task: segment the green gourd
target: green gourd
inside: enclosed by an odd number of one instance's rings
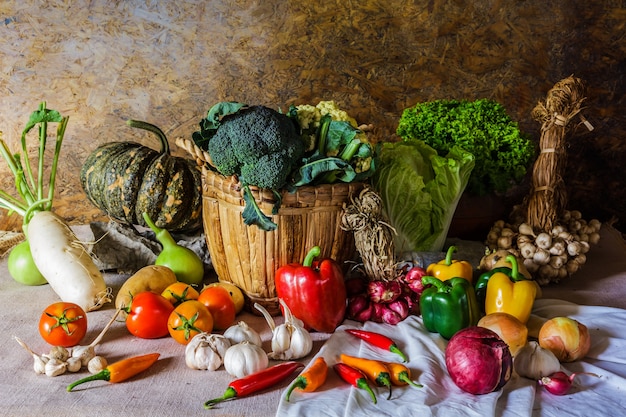
[[[143,217],[145,221],[155,234],[157,239],[162,244],[162,250],[157,257],[154,265],[165,266],[171,269],[174,273],[179,281],[192,285],[197,285],[202,282],[204,275],[204,266],[202,261],[198,255],[190,249],[183,246],[178,245],[169,232],[156,226],[147,213],[143,213]]]
[[[199,228],[202,224],[202,182],[200,172],[195,162],[187,158],[172,156],[166,136],[158,127],[145,122],[130,120],[126,123],[132,127],[148,130],[157,136],[161,145],[160,152],[135,142],[109,142],[98,147],[88,156],[81,169],[80,178],[82,187],[90,201],[112,218],[125,223],[146,226],[142,213],[147,212],[157,226],[174,232],[189,231]]]

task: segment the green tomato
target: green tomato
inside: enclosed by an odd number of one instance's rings
[[[9,273],[13,278],[16,281],[22,284],[32,286],[47,284],[47,281],[40,272],[35,264],[31,254],[29,241],[25,240],[13,248],[10,253],[7,261]]]

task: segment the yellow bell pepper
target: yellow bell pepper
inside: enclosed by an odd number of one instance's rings
[[[472,283],[473,279],[473,267],[470,263],[466,261],[452,260],[452,255],[456,250],[456,246],[450,246],[448,250],[445,258],[437,263],[430,264],[427,268],[427,275],[435,277],[442,281],[457,277],[463,278]]]
[[[536,281],[527,279],[522,275],[518,274],[516,258],[512,255],[507,257],[513,267],[510,275],[502,272],[497,272],[490,276],[488,280],[485,299],[485,313],[489,314],[497,312],[503,312],[514,316],[524,324],[528,322],[533,307],[534,301],[537,297],[541,295],[541,290]]]

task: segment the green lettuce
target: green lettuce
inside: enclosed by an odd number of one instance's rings
[[[410,139],[397,142],[388,142],[381,144],[377,160],[377,169],[372,180],[373,187],[381,196],[388,219],[397,232],[394,241],[396,254],[408,251],[442,251],[450,224],[460,198],[467,185],[475,164],[474,155],[458,147],[452,147],[446,156],[438,156],[437,151],[421,140]]]

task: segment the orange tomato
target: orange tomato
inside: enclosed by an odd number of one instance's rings
[[[185,301],[192,300],[197,300],[199,296],[199,292],[190,285],[186,283],[180,282],[175,282],[167,287],[161,294],[164,297],[174,305],[178,305]]]
[[[231,283],[223,281],[220,281],[207,285],[207,288],[217,286],[225,288],[229,293],[235,305],[236,313],[237,315],[243,310],[244,304],[244,297],[243,293],[241,289],[235,285]]]
[[[178,305],[170,315],[168,321],[168,330],[171,336],[179,343],[185,345],[196,335],[204,332],[208,333],[212,332],[214,323],[213,317],[207,307],[197,300],[189,300]]]
[[[214,321],[214,326],[216,329],[225,330],[235,321],[236,311],[235,305],[227,290],[219,286],[214,286],[212,287],[208,287],[202,290],[198,298],[198,301],[205,305],[212,314]]]

